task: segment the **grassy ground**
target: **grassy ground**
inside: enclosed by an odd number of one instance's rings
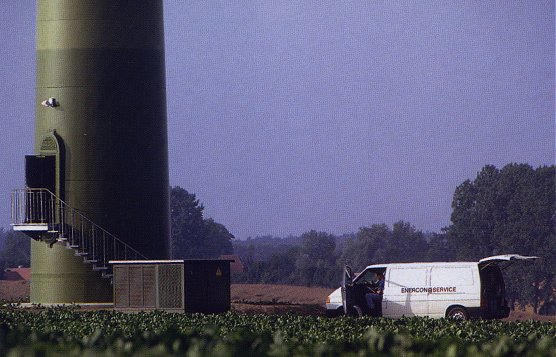
[[[232,284],[231,291],[232,311],[248,313],[280,314],[291,313],[303,315],[321,316],[325,314],[324,303],[326,298],[334,289],[327,288],[278,285],[240,284]],[[15,301],[28,301],[29,293],[29,283],[25,281],[0,281],[0,300]],[[524,310],[518,310],[512,311],[508,320],[536,320],[556,322],[556,316],[542,316],[534,314],[529,306]]]

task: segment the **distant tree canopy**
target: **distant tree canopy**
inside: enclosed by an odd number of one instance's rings
[[[346,235],[338,237],[327,233],[313,230],[306,232],[297,238],[289,238],[288,243],[282,242],[278,238],[271,239],[264,237],[243,241],[234,241],[235,250],[244,263],[246,271],[240,276],[234,278],[236,282],[253,283],[273,283],[318,286],[337,287],[340,280],[344,264],[349,264],[358,271],[370,264],[392,262],[421,261],[426,257],[429,247],[423,233],[417,230],[407,222],[400,221],[394,224],[392,229],[384,224],[361,227],[357,235]],[[261,250],[265,251],[266,255],[257,252]]]
[[[417,230],[407,222],[401,221],[394,223],[392,230],[386,224],[376,224],[369,227],[361,227],[358,232],[355,240],[348,241],[345,246],[340,261],[350,264],[354,269],[359,270],[370,264],[374,264],[394,262],[401,262],[424,261],[429,248],[428,244],[424,237],[423,233]]]
[[[334,236],[323,232],[319,232],[312,230],[301,236],[302,242],[295,263],[297,279],[301,284],[311,286],[311,285],[326,286],[337,274],[335,250],[336,245]]]
[[[233,253],[232,239],[235,237],[228,231],[224,225],[216,222],[212,219],[203,219],[203,212],[204,208],[195,195],[178,186],[171,188],[170,204],[171,208],[171,246],[172,258],[177,259],[208,258],[216,258],[222,254],[229,254]]]
[[[358,271],[370,264],[395,262],[430,261],[476,261],[487,256],[512,253],[541,256],[541,261],[517,263],[504,270],[507,294],[510,302],[531,303],[536,311],[556,314],[556,233],[556,166],[534,168],[525,164],[509,164],[500,170],[490,165],[484,167],[473,181],[467,180],[456,188],[453,199],[452,224],[438,233],[424,234],[406,221],[395,222],[391,228],[383,223],[360,228],[356,234],[337,237],[323,232],[309,231],[300,236],[281,239],[274,237],[264,237],[234,242],[235,249],[245,265],[245,273],[234,278],[236,282],[261,283],[280,283],[337,287],[341,277],[342,265],[347,263]]]
[[[5,269],[20,266],[29,267],[30,265],[30,244],[31,238],[19,232],[9,231],[0,228],[0,277]]]
[[[526,164],[508,164],[500,170],[490,165],[484,167],[473,181],[467,180],[456,188],[452,205],[453,210],[451,218],[452,224],[447,230],[447,238],[458,260],[474,260],[493,255],[508,253],[540,256],[541,260],[534,263],[515,264],[506,270],[508,296],[515,300],[532,302],[535,311],[542,302],[549,304],[556,304],[554,300],[556,268],[556,173],[555,166],[534,168]]]

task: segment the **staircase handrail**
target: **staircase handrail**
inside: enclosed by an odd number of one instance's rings
[[[94,222],[78,210],[72,207],[48,189],[44,188],[33,188],[27,187],[23,189],[16,189],[12,190],[12,225],[25,224],[33,225],[39,223],[48,224],[49,230],[53,229],[56,224],[60,225],[59,229],[61,233],[65,232],[65,225],[66,223],[65,218],[67,214],[66,210],[69,210],[73,221],[73,214],[77,214],[79,218],[88,223],[92,227],[90,228],[98,230],[103,234],[124,247],[125,251],[129,250],[133,254],[140,259],[148,259],[144,255],[121,240],[104,228]],[[41,216],[41,222],[25,222],[21,220],[22,216],[20,209],[14,206],[21,204],[17,198],[16,198],[14,203],[14,197],[17,197],[19,192],[23,192],[26,196],[30,193],[35,192],[43,192],[54,198],[53,202],[50,202],[49,207],[52,211],[50,215],[46,219],[46,222],[42,222],[46,217]],[[105,264],[107,264],[109,259],[105,259]],[[104,242],[104,248],[106,248],[106,242]],[[43,204],[41,201],[41,211]],[[51,222],[51,220],[58,221],[57,222]],[[76,228],[71,227],[72,230]]]

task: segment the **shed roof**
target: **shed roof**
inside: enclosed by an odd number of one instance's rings
[[[7,280],[14,281],[23,280],[27,281],[30,280],[31,276],[31,268],[18,267],[16,268],[9,268],[5,269],[3,276],[3,280]]]

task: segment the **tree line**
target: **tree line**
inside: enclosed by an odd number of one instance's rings
[[[399,221],[391,227],[385,224],[375,224],[361,228],[354,234],[337,237],[325,232],[309,231],[298,237],[288,237],[288,244],[271,237],[262,237],[234,242],[234,249],[245,265],[245,272],[234,279],[238,282],[250,283],[291,284],[337,287],[341,278],[342,266],[349,263],[357,272],[370,264],[398,262],[455,261],[475,261],[488,256],[511,253],[539,256],[540,260],[509,265],[503,272],[505,277],[507,297],[512,307],[516,303],[531,304],[536,313],[556,314],[556,171],[555,165],[534,168],[526,164],[509,164],[500,169],[490,165],[483,167],[474,180],[466,180],[455,189],[452,205],[451,224],[438,233],[423,233],[407,222]]]
[[[268,237],[259,237],[234,242],[234,250],[241,258],[244,265],[244,273],[234,278],[237,282],[250,283],[285,284],[331,287],[337,287],[342,277],[343,266],[347,264],[357,271],[361,271],[366,265],[393,262],[409,262],[435,260],[431,256],[435,251],[432,235],[423,233],[407,222],[399,221],[391,227],[385,224],[375,224],[368,227],[360,227],[357,233],[338,236],[313,230],[307,232],[298,237],[290,237],[286,244],[278,238]]]
[[[5,269],[19,267],[17,266],[29,267],[30,263],[30,238],[20,232],[15,232],[11,230],[6,230],[0,227],[0,280],[2,277]]]
[[[398,262],[449,261],[477,261],[484,257],[507,253],[540,256],[538,261],[511,265],[504,271],[510,303],[530,303],[536,312],[556,314],[556,165],[535,168],[525,164],[509,164],[500,169],[490,165],[483,167],[475,179],[465,181],[455,189],[452,204],[451,224],[436,233],[421,232],[408,222],[400,221],[392,225],[376,224],[360,227],[357,232],[339,236],[312,230],[299,235],[282,238],[267,236],[236,240],[224,225],[204,216],[204,207],[195,195],[178,186],[171,188],[171,257],[175,259],[217,258],[221,255],[234,253],[240,257],[244,266],[244,272],[233,277],[235,283],[253,283],[286,284],[332,287],[338,286],[343,265],[348,264],[357,271],[370,264]],[[0,229],[0,267],[29,266],[29,240],[20,234]]]

